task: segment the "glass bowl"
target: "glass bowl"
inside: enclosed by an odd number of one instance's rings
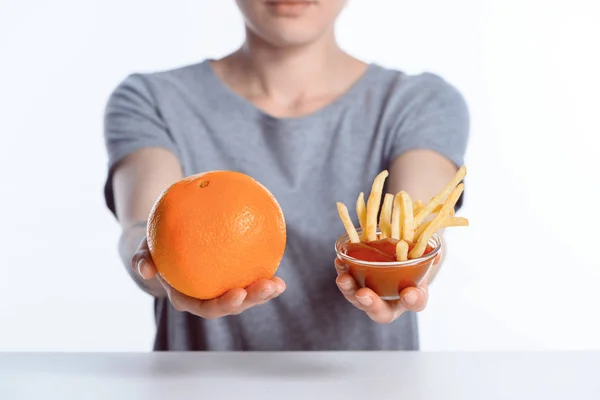
[[[360,288],[366,287],[371,289],[384,300],[399,300],[399,293],[405,288],[418,286],[434,264],[438,263],[441,257],[442,245],[440,237],[435,233],[427,244],[434,249],[431,252],[419,258],[392,262],[371,262],[358,259],[345,255],[349,238],[346,234],[339,237],[335,244],[336,256],[348,269],[349,274],[354,278]],[[362,229],[357,229],[359,236]]]

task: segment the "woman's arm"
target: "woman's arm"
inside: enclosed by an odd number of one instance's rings
[[[122,232],[119,242],[119,254],[129,274],[141,289],[156,297],[166,297],[166,291],[156,278],[145,280],[132,268],[132,259],[140,244],[145,239],[148,216],[154,203],[164,188],[183,177],[181,166],[175,155],[168,150],[154,147],[139,150],[125,157],[115,168],[113,176],[113,185],[116,213],[117,218],[122,228]]]
[[[439,192],[447,183],[453,179],[458,169],[454,164],[445,157],[438,153],[430,150],[420,149],[407,151],[393,161],[389,169],[390,173],[388,181],[389,188],[387,192],[395,194],[403,190],[407,192],[413,200],[421,200],[426,203]],[[439,263],[435,264],[428,277],[428,281],[430,284],[438,272],[440,267],[443,262],[443,257]],[[444,245],[443,231],[438,231],[440,236]],[[442,257],[447,253],[444,250]]]
[[[387,192],[395,194],[403,190],[407,192],[413,199],[427,201],[433,197],[453,179],[458,169],[453,163],[439,153],[431,150],[420,149],[407,151],[394,160],[389,168],[388,187]],[[385,301],[369,288],[359,288],[356,282],[348,272],[345,265],[336,258],[335,265],[338,272],[337,284],[344,297],[355,306],[363,311],[374,321],[380,323],[391,323],[406,311],[422,311],[426,306],[429,294],[428,286],[439,270],[442,260],[431,270],[426,280],[417,287],[406,288],[400,294],[400,300]]]
[[[156,297],[168,297],[175,310],[188,312],[203,318],[211,319],[240,313],[252,307],[263,304],[279,296],[287,288],[281,278],[262,279],[244,288],[233,288],[218,298],[207,300],[200,300],[189,297],[173,288],[158,275],[150,257],[146,239],[146,222],[153,205],[160,194],[167,186],[183,177],[182,169],[176,157],[170,151],[160,148],[148,148],[132,153],[120,162],[115,171],[113,180],[116,214],[123,230],[119,248],[121,257],[132,279],[146,292]]]

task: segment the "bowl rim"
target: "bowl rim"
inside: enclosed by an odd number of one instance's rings
[[[341,245],[349,241],[349,237],[347,233],[345,233],[338,238],[334,245],[337,257],[342,261],[348,261],[358,265],[369,267],[393,267],[398,268],[414,266],[426,262],[433,260],[442,252],[443,243],[440,236],[436,233],[432,236],[428,242],[428,244],[434,248],[431,252],[424,256],[417,258],[404,261],[384,262],[374,262],[366,261],[349,256],[340,249]],[[358,227],[357,232],[360,236],[362,229]],[[378,234],[382,233],[378,228],[377,233]]]

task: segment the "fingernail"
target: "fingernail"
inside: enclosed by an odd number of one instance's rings
[[[346,290],[350,289],[352,285],[350,280],[345,280],[339,283],[339,284],[342,289]]]
[[[370,306],[372,303],[372,298],[368,296],[361,297],[357,296],[357,300],[360,301],[358,302],[365,306]]]
[[[240,306],[243,302],[246,296],[245,294],[239,296],[232,301],[233,306],[236,307]]]
[[[140,259],[137,264],[137,270],[139,275],[143,277],[144,277],[144,272],[146,268],[146,262],[144,259]]]
[[[274,293],[274,291],[272,288],[268,288],[260,291],[259,295],[262,300],[266,299]]]
[[[404,302],[408,305],[411,306],[417,303],[418,297],[414,291],[411,291],[406,294],[403,297]]]

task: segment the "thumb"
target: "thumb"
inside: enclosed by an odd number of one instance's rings
[[[156,269],[149,251],[147,241],[145,236],[139,245],[137,250],[134,254],[132,258],[132,267],[136,273],[146,280],[152,279],[156,274]]]

